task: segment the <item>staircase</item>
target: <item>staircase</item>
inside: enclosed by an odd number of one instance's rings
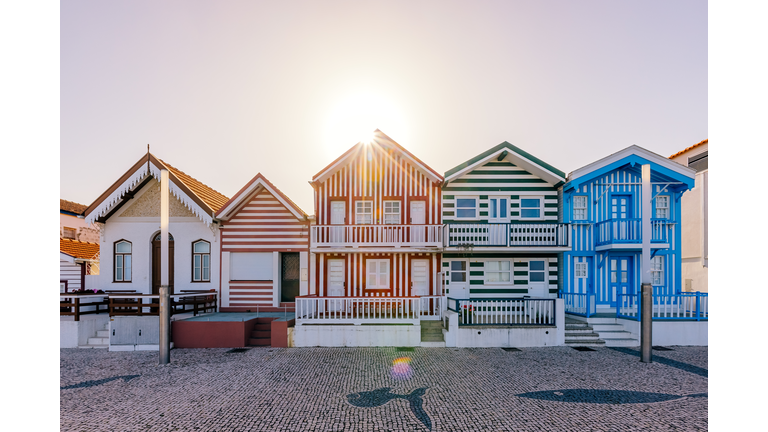
[[[598,347],[605,346],[606,342],[600,338],[598,334],[594,332],[594,329],[587,322],[576,320],[566,316],[565,321],[565,345],[572,347]]]
[[[638,339],[629,332],[625,330],[623,326],[615,322],[615,319],[614,322],[595,322],[591,324],[595,332],[599,335],[600,339],[605,340],[605,346],[612,347],[636,347],[640,345]]]
[[[257,318],[255,326],[251,332],[249,340],[249,346],[271,346],[271,322],[277,318],[271,317],[266,317],[264,318]]]
[[[421,328],[421,340],[420,347],[446,347],[442,330],[443,328],[443,322],[440,320],[423,320],[420,322]]]
[[[100,348],[109,349],[109,342],[110,338],[109,333],[109,324],[107,323],[102,330],[97,330],[95,337],[88,337],[86,345],[79,345],[78,348],[82,348],[86,349],[91,348]]]

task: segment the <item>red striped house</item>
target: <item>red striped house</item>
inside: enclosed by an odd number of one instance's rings
[[[221,222],[221,232],[221,312],[266,311],[286,303],[292,304],[299,294],[307,294],[309,237],[309,218],[301,209],[262,175],[258,174],[219,210],[216,216]]]
[[[440,189],[443,177],[378,129],[370,143],[358,143],[312,178],[316,220],[311,229],[309,294],[318,297],[417,297],[441,295],[438,275],[441,258],[439,251],[442,246],[441,205]]]

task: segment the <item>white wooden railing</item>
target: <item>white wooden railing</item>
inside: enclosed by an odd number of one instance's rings
[[[295,305],[296,325],[309,324],[377,324],[419,324],[422,313],[422,300],[418,297],[330,297],[303,296],[295,298]]]
[[[443,296],[422,296],[420,299],[420,320],[438,320],[442,319],[443,312],[445,309],[445,302]]]
[[[427,246],[442,247],[442,225],[316,225],[311,227],[311,240],[312,246],[355,246],[359,245],[370,246],[398,246],[402,245],[415,246]]]
[[[458,312],[460,326],[481,325],[542,325],[551,326],[556,324],[555,299],[458,299],[448,298],[448,309]]]
[[[668,295],[654,294],[652,298],[652,320],[695,320],[697,321],[708,320],[708,293],[683,293]],[[641,320],[641,294],[620,294],[617,300],[617,317],[637,320]]]
[[[480,246],[514,247],[527,246],[569,246],[569,235],[568,224],[558,223],[529,223],[525,224],[513,223],[467,223],[465,224],[447,224],[445,228],[447,241],[447,246],[471,245],[475,247]]]

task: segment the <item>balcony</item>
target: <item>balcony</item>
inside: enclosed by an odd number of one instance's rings
[[[514,223],[486,223],[480,224],[469,223],[465,224],[446,224],[447,247],[454,247],[468,246],[479,247],[568,247],[570,243],[569,224],[557,223],[524,224]]]
[[[442,247],[442,225],[316,225],[311,227],[311,247],[356,247],[363,246],[368,247],[372,246],[397,247],[403,246],[414,247]]]
[[[605,221],[599,222],[595,225],[595,247],[605,246],[619,244],[631,246],[634,245],[638,247],[642,245],[642,221],[639,217],[630,219],[610,219]],[[658,246],[669,243],[669,231],[668,226],[671,222],[666,219],[651,219],[651,241],[652,245]]]

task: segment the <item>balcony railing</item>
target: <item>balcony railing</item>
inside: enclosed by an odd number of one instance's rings
[[[338,247],[353,246],[423,246],[442,247],[442,225],[317,225],[311,227],[311,240],[312,246]]]
[[[458,299],[448,298],[448,309],[459,313],[459,326],[478,325],[518,325],[551,326],[556,325],[555,299]]]
[[[595,225],[595,242],[596,246],[605,245],[615,243],[642,243],[642,220],[638,218],[633,218],[629,219],[610,219],[605,221],[599,222]],[[668,225],[670,221],[666,219],[651,219],[651,242],[660,243],[668,243]]]
[[[652,294],[652,320],[685,320],[708,321],[708,293],[702,293],[698,292],[692,293],[688,292],[671,295]],[[642,309],[641,304],[642,298],[642,294],[618,294],[617,318],[622,318],[639,321],[641,319]]]
[[[559,223],[526,224],[506,223],[490,223],[484,224],[468,223],[466,224],[447,224],[445,228],[449,247],[453,247],[465,245],[492,247],[565,247],[569,246],[569,224]]]
[[[422,306],[426,306],[419,297],[333,297],[301,296],[295,298],[295,309],[296,325],[309,324],[411,324],[416,325],[420,322],[422,311]],[[429,308],[426,313],[431,313]]]

